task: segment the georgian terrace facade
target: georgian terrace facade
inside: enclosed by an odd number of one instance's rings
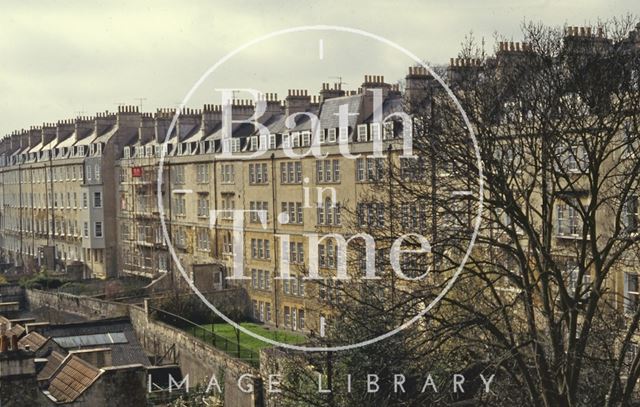
[[[283,102],[271,93],[266,96],[266,112],[257,120],[268,129],[269,136],[260,137],[251,123],[234,123],[231,140],[225,140],[234,157],[223,157],[222,146],[221,106],[207,105],[201,110],[186,109],[180,113],[174,130],[164,142],[175,111],[167,108],[152,114],[138,112],[136,107],[121,107],[118,112],[35,128],[6,137],[0,144],[0,170],[2,193],[0,245],[4,261],[22,267],[80,267],[83,278],[134,275],[152,279],[166,276],[174,286],[183,282],[164,239],[158,204],[158,174],[160,155],[164,155],[161,191],[165,224],[176,254],[187,275],[202,292],[218,289],[228,284],[244,284],[249,294],[255,319],[289,329],[317,331],[320,314],[326,311],[318,303],[335,299],[330,278],[322,287],[301,278],[308,271],[310,250],[305,233],[341,233],[345,228],[345,213],[357,214],[359,224],[382,224],[389,216],[383,205],[370,204],[363,201],[374,183],[384,178],[385,159],[367,157],[373,150],[373,140],[382,140],[384,152],[390,145],[393,159],[398,157],[406,129],[401,120],[373,121],[373,89],[382,90],[383,118],[402,109],[404,100],[429,93],[434,81],[422,68],[411,68],[405,79],[404,93],[378,76],[367,75],[358,92],[348,92],[324,83],[317,99],[303,90],[291,90]],[[264,224],[257,214],[246,213],[242,230],[244,249],[244,282],[226,280],[234,266],[232,209],[261,210],[267,213]],[[305,111],[320,118],[320,140],[325,158],[290,159],[282,150],[288,146],[300,153],[308,150],[311,140],[311,126]],[[555,233],[560,242],[577,230],[577,215],[560,202],[556,208],[558,223]],[[318,247],[318,260],[323,275],[335,275],[336,246],[328,239]],[[615,278],[615,291],[629,298],[637,298],[631,279],[638,275],[632,270]],[[255,109],[249,101],[233,101],[233,120],[250,119]],[[493,64],[527,51],[524,45],[502,44]],[[450,81],[461,69],[479,69],[477,61],[454,60],[449,68]],[[288,260],[293,280],[278,280],[283,257]],[[351,154],[362,154],[358,160],[342,156],[338,143],[347,140]],[[421,208],[406,208],[399,216],[421,220]],[[346,105],[349,113],[346,127],[338,121],[340,106]],[[290,242],[282,253],[278,235],[289,235]],[[284,125],[286,117],[299,113],[294,127]],[[427,182],[425,173],[409,175],[413,181]],[[261,143],[268,150],[259,157],[252,157]]]

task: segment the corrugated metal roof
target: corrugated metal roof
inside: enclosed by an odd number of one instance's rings
[[[123,332],[109,332],[105,333],[59,337],[54,338],[55,342],[62,347],[67,349],[72,348],[79,348],[89,346],[115,344],[129,343]]]
[[[114,318],[111,319],[91,321],[61,325],[51,325],[41,329],[45,335],[51,336],[55,342],[59,338],[112,333],[118,332],[123,334],[127,342],[117,343],[108,343],[102,346],[110,348],[112,352],[112,366],[134,364],[138,363],[147,366],[150,364],[149,360],[137,339],[129,318]],[[62,346],[68,350],[81,348],[84,346]]]

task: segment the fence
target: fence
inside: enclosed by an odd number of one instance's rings
[[[210,344],[220,350],[257,368],[259,368],[260,361],[258,352],[241,345],[240,340],[240,331],[235,328],[236,338],[235,342],[214,332],[214,324],[211,324],[209,329],[193,322],[185,318],[167,311],[150,306],[149,309],[155,312],[155,317],[160,320],[190,333],[196,338]]]

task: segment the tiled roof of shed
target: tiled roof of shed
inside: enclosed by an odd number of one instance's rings
[[[48,390],[52,397],[58,402],[72,402],[88,389],[101,373],[99,369],[95,367],[76,356],[72,355],[65,360],[62,365],[54,374],[49,385]]]
[[[39,373],[38,372],[37,379],[40,380],[46,380],[50,379],[53,374],[58,368],[65,358],[66,357],[58,352],[54,351],[47,357],[48,361]]]
[[[29,346],[30,350],[35,351],[39,349],[46,343],[48,339],[36,331],[32,331],[24,337],[18,341],[19,348],[26,349],[26,346]]]
[[[22,325],[18,324],[14,324],[10,330],[9,328],[9,333],[18,337],[20,337],[24,334],[26,330]]]

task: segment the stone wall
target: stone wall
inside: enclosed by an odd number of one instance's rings
[[[94,383],[77,399],[72,403],[74,407],[92,407],[104,405],[107,400],[109,405],[123,407],[137,407],[146,405],[146,371],[143,365],[128,365],[130,366],[109,367],[105,367],[103,372],[95,383]]]
[[[12,302],[16,301],[20,303],[23,308],[25,306],[24,299],[24,289],[20,285],[16,284],[6,284],[4,285],[0,285],[0,302]]]
[[[164,354],[174,345],[176,361],[180,366],[184,376],[189,375],[189,386],[193,387],[199,383],[206,387],[212,375],[220,380],[220,386],[224,388],[225,405],[234,406],[262,406],[262,382],[257,371],[245,363],[240,361],[176,328],[149,318],[144,309],[134,305],[130,305],[130,317],[138,338],[146,350],[155,353]],[[242,379],[243,387],[253,386],[254,391],[250,393],[243,393],[238,386],[238,381],[244,373],[252,376]],[[220,379],[222,374],[224,378],[224,385]],[[212,391],[216,391],[214,386]]]
[[[31,310],[46,307],[59,310],[91,319],[100,319],[127,316],[129,313],[127,304],[111,302],[88,297],[48,291],[32,290],[25,290],[25,295],[27,307]]]
[[[176,328],[150,318],[144,308],[134,305],[112,302],[62,293],[33,290],[25,291],[28,306],[32,309],[43,307],[50,307],[87,318],[96,319],[129,316],[139,341],[148,354],[164,355],[173,345],[175,352],[176,361],[180,366],[184,376],[189,375],[189,386],[194,387],[198,384],[207,385],[212,376],[216,376],[224,390],[225,405],[237,407],[258,407],[263,405],[262,382],[259,372],[247,364],[230,356],[214,347]],[[239,389],[238,382],[242,375],[250,375],[242,379],[243,388],[253,387],[254,391],[246,393]],[[231,293],[227,293],[224,298],[230,298]],[[224,378],[224,383],[219,379],[222,374]],[[214,386],[212,391],[216,391]]]

